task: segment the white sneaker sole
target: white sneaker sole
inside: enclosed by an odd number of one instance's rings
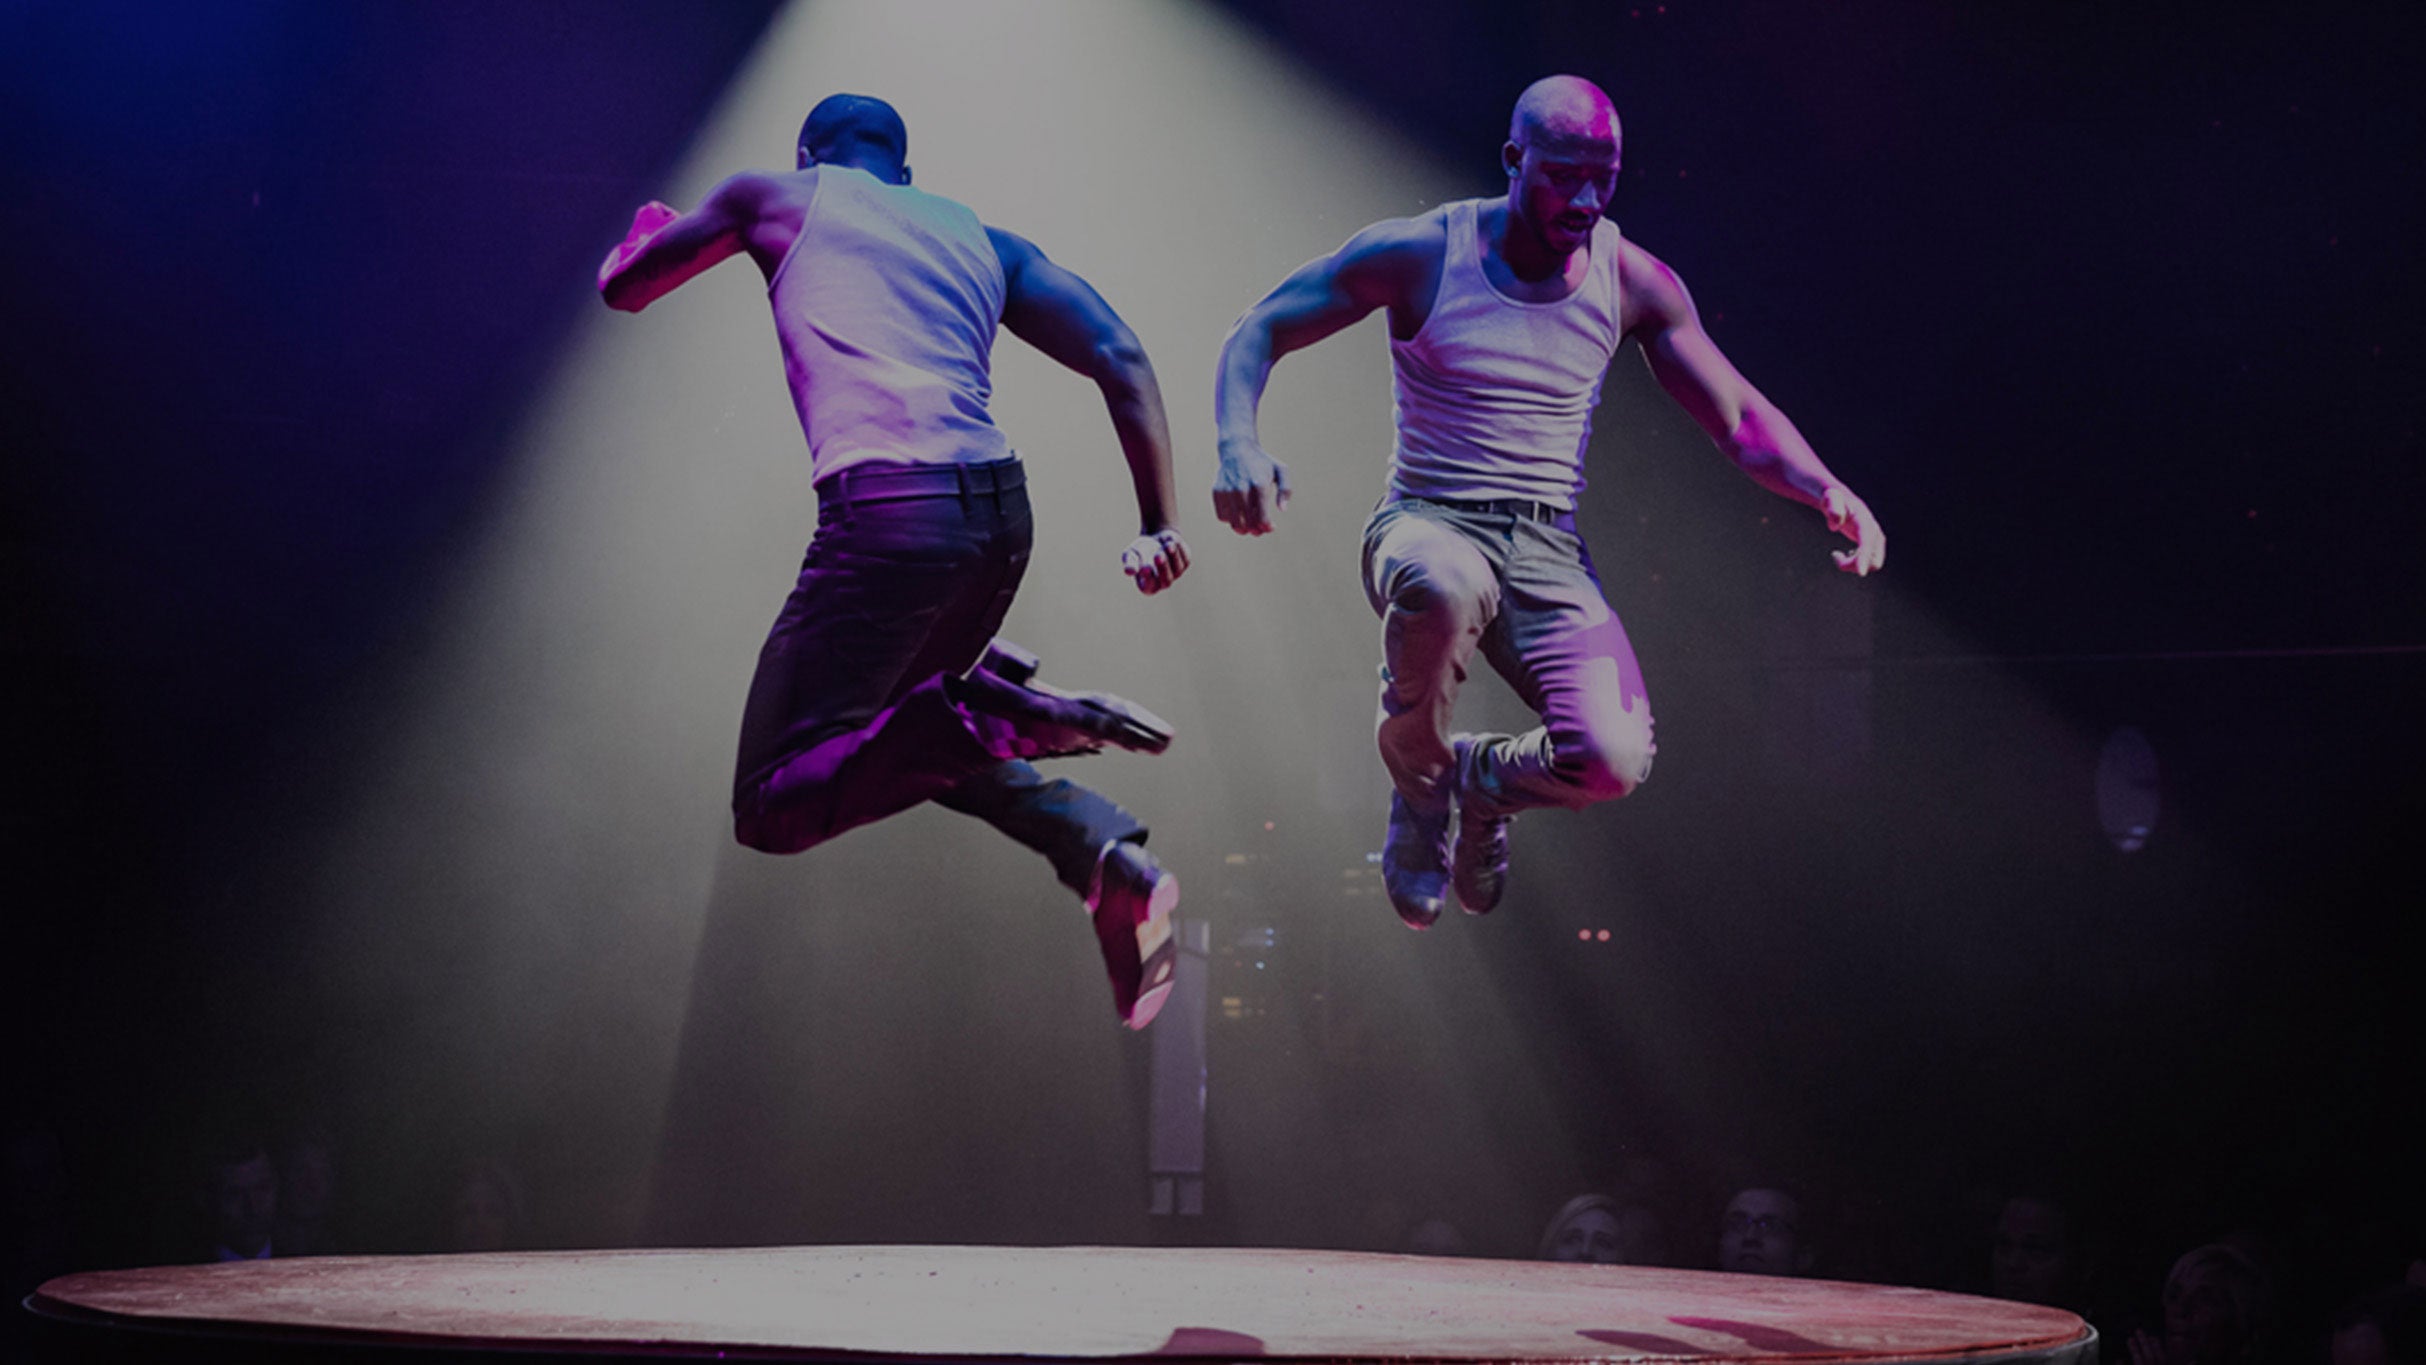
[[[1141,1030],[1151,1023],[1166,1002],[1174,984],[1177,952],[1169,916],[1179,901],[1178,879],[1166,871],[1159,877],[1148,898],[1146,916],[1137,924],[1136,939],[1141,966],[1139,995],[1124,1024],[1132,1030]]]

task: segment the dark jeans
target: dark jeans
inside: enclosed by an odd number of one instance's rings
[[[1048,780],[1026,762],[997,760],[973,736],[943,691],[942,675],[962,672],[979,659],[1003,620],[1028,563],[1033,521],[1016,459],[966,467],[960,492],[902,492],[903,481],[880,469],[853,483],[850,472],[820,484],[819,524],[796,584],[763,646],[742,720],[734,799],[737,838],[762,852],[795,853],[926,800],[981,818],[1051,861],[1061,881],[1083,895],[1102,845],[1113,839],[1143,840],[1145,829],[1118,805],[1067,780]]]

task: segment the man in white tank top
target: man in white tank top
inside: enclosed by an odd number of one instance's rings
[[[608,304],[635,312],[726,257],[746,253],[765,275],[788,378],[809,444],[820,514],[799,578],[762,651],[744,711],[734,799],[736,837],[763,852],[793,853],[927,799],[978,816],[1044,855],[1089,908],[1123,1023],[1142,1029],[1168,996],[1174,959],[1169,923],[1178,883],[1143,850],[1146,829],[1113,802],[1065,780],[1046,781],[1026,760],[1120,747],[1160,753],[1172,736],[1157,717],[1117,697],[1063,692],[1034,682],[1035,658],[995,636],[1028,561],[1032,528],[1021,465],[989,415],[991,349],[998,323],[1100,386],[1134,483],[1141,530],[1122,556],[1124,570],[1150,595],[1177,581],[1189,562],[1176,526],[1167,424],[1153,371],[1135,337],[1093,288],[1017,235],[984,225],[962,204],[911,188],[903,121],[883,100],[840,94],[818,104],[802,128],[795,172],[734,175],[689,213],[647,204],[599,273]]]
[[[1397,429],[1389,491],[1366,527],[1363,559],[1368,597],[1385,624],[1379,746],[1395,787],[1384,851],[1385,882],[1398,915],[1419,930],[1436,921],[1452,891],[1468,912],[1489,912],[1504,890],[1509,817],[1532,806],[1578,807],[1628,794],[1647,776],[1654,747],[1641,670],[1575,533],[1573,511],[1601,379],[1623,340],[1637,340],[1659,383],[1746,474],[1768,490],[1814,507],[1855,546],[1833,556],[1841,569],[1864,575],[1882,566],[1886,540],[1866,505],[1825,467],[1789,421],[1733,369],[1705,332],[1677,275],[1602,217],[1619,176],[1621,127],[1606,93],[1582,78],[1555,75],[1529,86],[1516,105],[1503,155],[1509,193],[1374,225],[1292,274],[1237,322],[1222,350],[1216,393],[1220,464],[1213,494],[1218,515],[1241,534],[1267,534],[1290,495],[1286,469],[1259,445],[1256,409],[1274,362],[1382,308],[1393,339]],[[1449,725],[1458,689],[1478,648],[1544,721],[1525,735],[1453,734]]]

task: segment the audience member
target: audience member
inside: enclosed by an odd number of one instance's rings
[[[1667,1245],[1664,1227],[1655,1212],[1646,1206],[1596,1193],[1585,1193],[1570,1200],[1555,1213],[1542,1234],[1535,1259],[1560,1262],[1641,1265],[1666,1264]]]
[[[2076,1218],[2064,1202],[2044,1193],[2017,1193],[2005,1200],[1994,1225],[1990,1265],[1991,1292],[1998,1298],[2084,1311],[2084,1288],[2091,1273]]]
[[[2128,1345],[2131,1365],[2259,1365],[2273,1357],[2276,1320],[2275,1292],[2271,1277],[2244,1251],[2220,1241],[2195,1248],[2177,1259],[2167,1277],[2162,1294],[2163,1336],[2142,1329],[2133,1333]]]
[[[1815,1246],[1805,1226],[1805,1202],[1792,1191],[1770,1184],[1744,1187],[1730,1199],[1721,1218],[1718,1241],[1718,1267],[1726,1272],[1783,1276],[1809,1275],[1816,1259]]]
[[[270,1258],[274,1253],[273,1242],[278,1212],[279,1176],[266,1144],[245,1137],[207,1150],[202,1163],[202,1184],[197,1194],[208,1228],[208,1260],[223,1261]]]
[[[2426,1365],[2426,1288],[2407,1282],[2367,1296],[2344,1308],[2333,1320],[2329,1344],[2330,1365]]]

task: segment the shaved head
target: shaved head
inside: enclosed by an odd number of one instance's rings
[[[1611,98],[1593,82],[1573,75],[1554,75],[1535,81],[1522,92],[1512,113],[1508,139],[1517,146],[1591,150],[1604,146],[1614,152],[1623,137]]]
[[[837,93],[819,102],[810,112],[801,129],[798,152],[801,166],[829,163],[851,165],[878,175],[880,179],[906,180],[907,132],[902,118],[890,104],[876,97]]]
[[[1515,106],[1500,157],[1509,180],[1510,236],[1506,247],[1532,268],[1550,269],[1584,247],[1616,191],[1622,149],[1619,121],[1609,96],[1591,81],[1572,75],[1551,75],[1526,87]]]

